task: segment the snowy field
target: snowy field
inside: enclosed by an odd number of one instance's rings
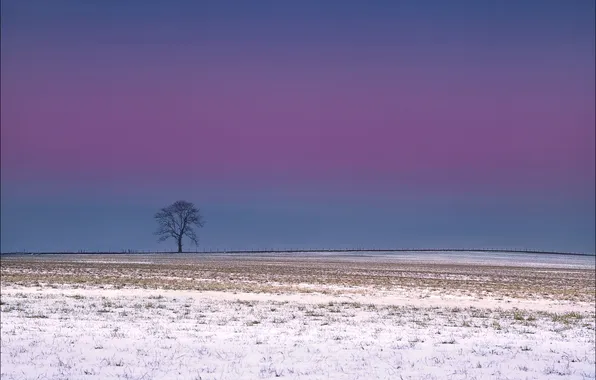
[[[593,258],[563,260],[559,257],[530,266],[523,260],[455,260],[450,262],[428,256],[392,257],[373,255],[258,257],[147,255],[1,257],[1,379],[249,379],[270,378],[301,379],[595,379],[595,278]]]

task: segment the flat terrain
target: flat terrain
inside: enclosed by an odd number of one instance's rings
[[[1,379],[244,379],[267,378],[312,379],[595,379],[595,257],[558,256],[446,254],[368,254],[220,255],[185,254],[111,255],[35,255],[1,256]]]

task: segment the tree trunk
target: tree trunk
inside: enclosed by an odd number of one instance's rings
[[[178,243],[177,241],[178,247],[178,253],[182,253],[182,237],[181,237],[179,238],[178,239]]]

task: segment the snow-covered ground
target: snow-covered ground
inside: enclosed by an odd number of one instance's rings
[[[590,261],[541,262],[529,268],[523,261],[491,263],[460,259],[445,263],[439,258],[394,258],[365,256],[335,257],[218,257],[107,255],[100,257],[68,256],[2,259],[0,330],[0,379],[257,379],[261,378],[318,379],[595,379],[596,357],[594,268]]]
[[[33,290],[3,289],[1,321],[1,378],[6,379],[248,379],[269,378],[314,379],[595,379],[595,313],[573,311],[554,313],[536,310],[469,308],[464,301],[461,307],[420,307],[415,304],[400,306],[362,302],[337,302],[329,299],[292,299],[287,295],[261,295],[254,301],[241,294],[164,291],[89,290]]]

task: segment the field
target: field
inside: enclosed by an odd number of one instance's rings
[[[595,379],[595,333],[596,281],[594,257],[549,255],[437,254],[373,254],[199,255],[195,254],[101,255],[35,255],[1,256],[1,379],[247,379],[270,378],[303,379]]]

